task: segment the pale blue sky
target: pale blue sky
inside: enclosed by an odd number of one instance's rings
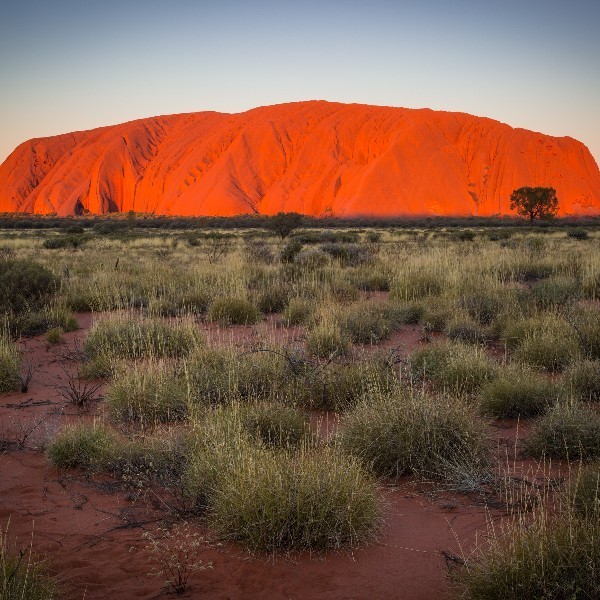
[[[508,0],[501,2],[424,0],[316,1],[239,0],[203,1],[107,0],[101,3],[64,0],[48,2],[33,1],[0,8],[0,161],[25,139],[106,125],[153,115],[206,110],[237,112],[261,105],[312,99],[463,111],[554,135],[569,135],[585,142],[600,163],[600,1]]]

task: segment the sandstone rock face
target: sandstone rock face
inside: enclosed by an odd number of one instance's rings
[[[510,192],[521,186],[551,186],[557,189],[561,215],[600,214],[600,170],[585,145],[571,138],[557,138],[509,126],[490,119],[456,113],[311,101],[257,108],[237,115],[206,112],[150,118],[89,131],[31,140],[20,145],[0,167],[0,211],[66,215],[126,211],[185,216],[231,216],[246,213],[274,214],[280,211],[293,211],[316,216],[368,216],[482,215],[510,214]]]

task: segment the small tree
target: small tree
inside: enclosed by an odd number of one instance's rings
[[[516,210],[519,215],[526,217],[532,222],[536,219],[549,219],[556,215],[558,208],[558,201],[555,189],[550,187],[522,187],[515,190],[511,195],[511,202],[510,206],[511,210]]]
[[[267,219],[265,227],[278,235],[281,239],[285,239],[290,233],[301,225],[303,219],[303,215],[293,212],[288,213],[280,212],[276,215],[272,216]]]

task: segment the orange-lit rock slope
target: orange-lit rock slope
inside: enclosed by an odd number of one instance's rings
[[[263,107],[238,114],[207,112],[150,118],[119,125],[28,141],[18,147],[0,167],[0,212],[77,214],[85,210],[95,213],[132,210],[167,215],[229,215],[294,211],[319,216],[488,215],[509,213],[510,191],[523,185],[556,187],[562,214],[600,214],[600,172],[587,147],[573,139],[552,137],[466,114],[310,101]]]

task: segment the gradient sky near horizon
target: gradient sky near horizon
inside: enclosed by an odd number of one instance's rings
[[[458,111],[489,117],[517,126],[557,136],[570,135],[586,144],[600,164],[600,2],[596,0],[511,0],[488,2],[465,0],[369,0],[306,0],[297,3],[284,0],[175,0],[33,1],[4,3],[0,9],[0,161],[26,139],[117,123],[148,116],[207,110],[237,112],[261,105],[312,99]]]

